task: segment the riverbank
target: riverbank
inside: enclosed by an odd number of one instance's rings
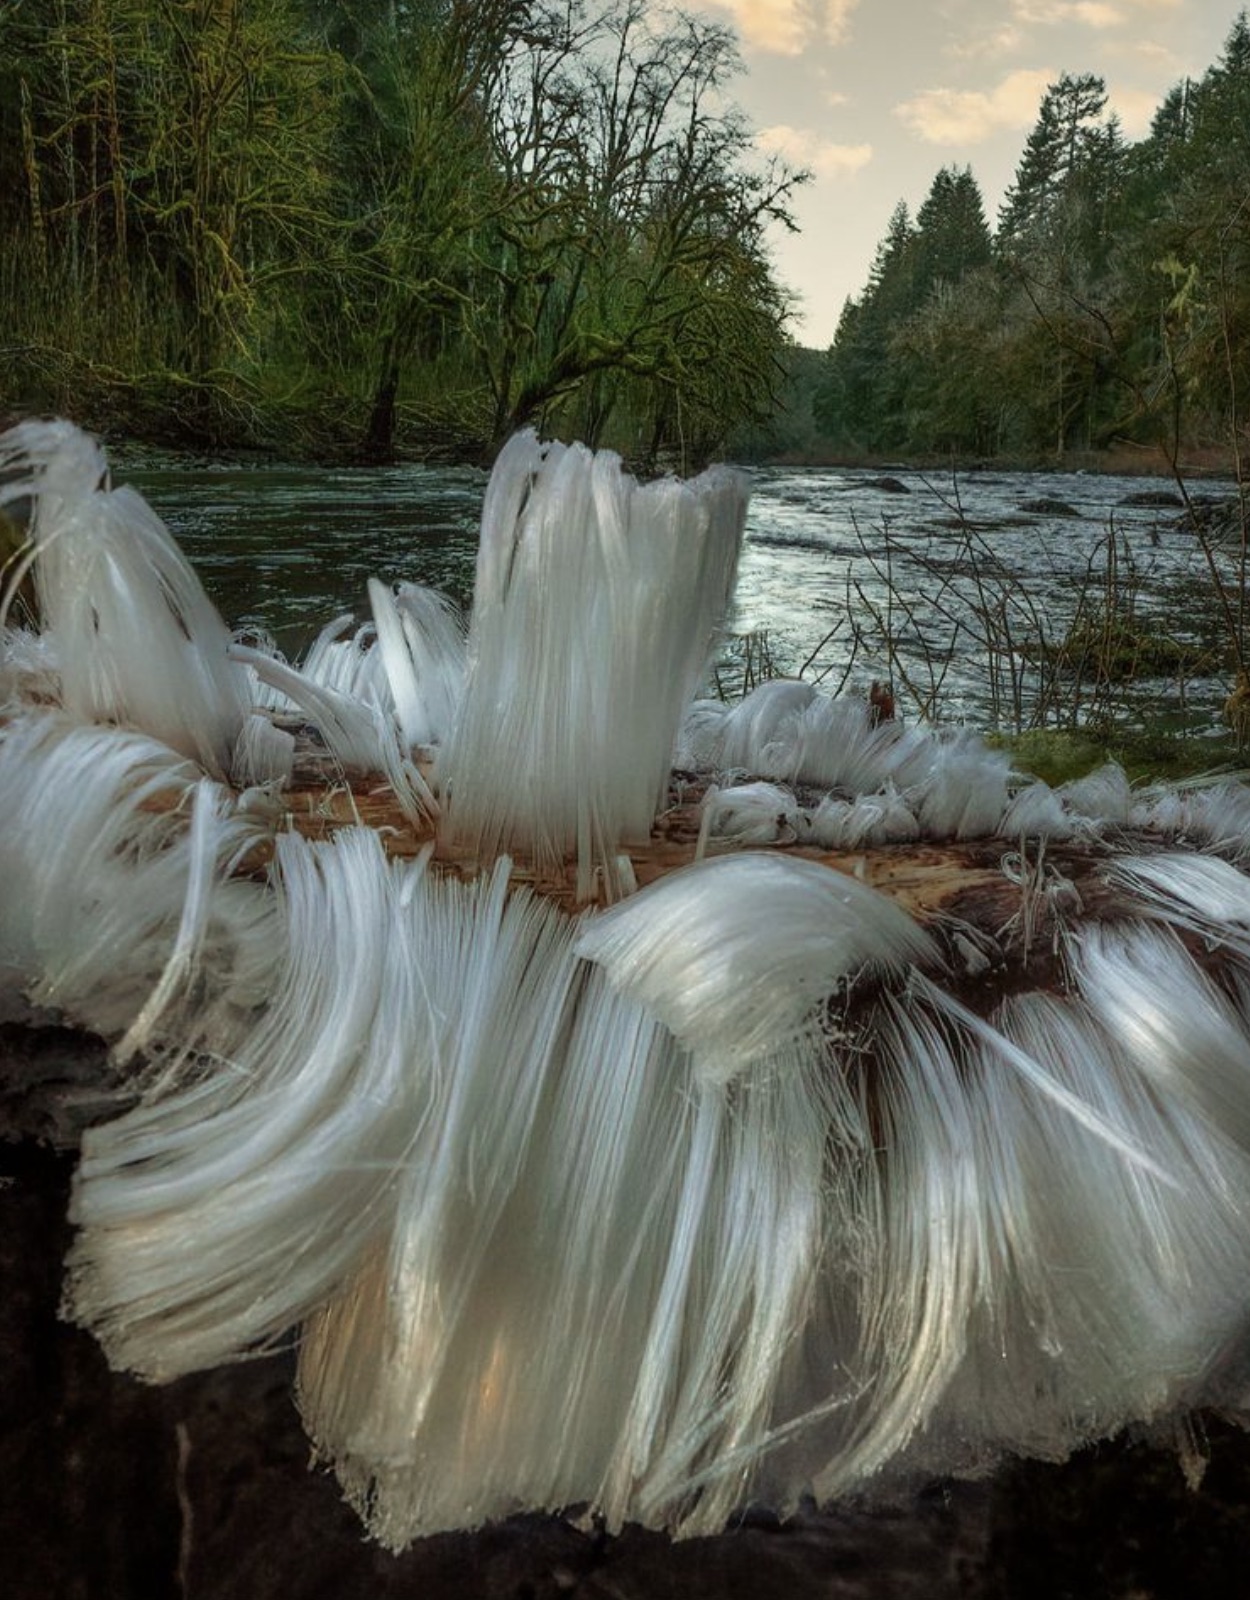
[[[934,452],[911,457],[873,457],[827,448],[757,454],[728,450],[724,457],[752,467],[838,469],[884,473],[915,472],[944,477],[991,473],[1038,474],[1055,472],[1194,480],[1236,479],[1238,463],[1232,448],[1224,445],[1196,445],[1182,450],[1173,460],[1161,447],[1122,443],[1103,450],[1044,456],[961,457]],[[357,438],[346,429],[338,433],[299,433],[270,443],[250,438],[228,443],[179,439],[105,428],[101,435],[118,459],[157,452],[191,463],[199,460],[245,465],[250,461],[284,461],[307,466],[360,466],[383,465],[362,455]],[[484,441],[458,443],[445,432],[424,433],[412,427],[399,434],[394,464],[489,468],[491,453]],[[651,463],[626,460],[631,469],[643,476],[672,472],[682,475],[706,463],[685,463],[666,457]]]
[[[156,458],[179,467],[289,463],[306,467],[364,467],[388,464],[371,458],[361,449],[366,415],[342,411],[333,419],[296,409],[236,416],[233,426],[202,427],[175,406],[163,413],[149,402],[134,409],[116,397],[93,395],[88,388],[72,419],[100,437],[119,464]],[[933,451],[912,456],[869,456],[817,441],[804,449],[727,449],[725,457],[753,467],[854,470],[883,473],[916,472],[945,477],[992,473],[1035,474],[1056,472],[1195,480],[1237,478],[1239,460],[1227,442],[1188,445],[1174,455],[1161,446],[1121,441],[1105,449],[1030,456],[963,456]],[[393,464],[486,468],[493,456],[487,439],[467,431],[461,418],[454,424],[400,413]],[[628,462],[632,470],[686,472],[702,464],[663,458],[654,463]],[[24,412],[0,407],[0,431],[13,424]]]
[[[1218,444],[1196,445],[1182,449],[1174,459],[1162,447],[1122,442],[1102,450],[1072,451],[1061,455],[1031,456],[967,457],[933,452],[914,456],[873,456],[817,447],[799,451],[784,451],[760,459],[758,466],[841,469],[878,472],[917,472],[961,476],[985,472],[1008,473],[1088,473],[1117,476],[1175,478],[1177,474],[1187,480],[1237,478],[1237,459],[1231,446]]]

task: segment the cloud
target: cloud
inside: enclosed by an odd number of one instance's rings
[[[826,42],[835,45],[843,43],[849,34],[851,15],[859,4],[859,0],[825,0],[820,9],[821,14],[821,30]]]
[[[1129,26],[1141,13],[1176,9],[1184,0],[1009,0],[1006,16],[994,26],[986,26],[979,16],[980,5],[974,0],[979,15],[975,30],[948,43],[942,52],[953,59],[973,61],[999,59],[1024,49],[1037,29],[1073,26],[1104,32]]]
[[[965,40],[953,41],[946,45],[943,53],[953,58],[963,60],[991,60],[1011,54],[1020,49],[1025,41],[1026,35],[1020,28],[1010,24],[1006,24],[990,32],[978,31],[975,35]]]
[[[1140,40],[1131,45],[1131,53],[1146,61],[1164,66],[1170,70],[1180,70],[1181,63],[1180,58],[1173,50],[1156,41]]]
[[[1049,26],[1073,22],[1099,31],[1126,25],[1134,12],[1178,9],[1183,0],[1011,0],[1012,15],[1022,24]]]
[[[962,91],[946,88],[929,89],[894,107],[895,114],[918,136],[931,144],[958,146],[974,145],[1005,129],[1026,128],[1034,123],[1043,94],[1056,75],[1052,69],[1030,69],[1013,72],[988,91]]]
[[[1124,12],[1116,6],[1103,3],[1099,0],[1078,0],[1069,9],[1070,19],[1098,30],[1120,26],[1128,20]]]
[[[1012,13],[1022,24],[1052,26],[1067,22],[1075,22],[1099,29],[1118,26],[1127,20],[1121,5],[1106,4],[1104,0],[1012,0]]]
[[[810,129],[800,129],[780,124],[759,130],[756,136],[757,145],[768,154],[779,156],[796,167],[809,169],[819,177],[837,178],[852,175],[871,162],[874,147],[866,143],[851,145],[840,144],[824,139]]]
[[[729,13],[746,47],[788,55],[797,55],[815,41],[838,46],[848,37],[851,17],[861,0],[705,0],[706,5]]]
[[[1159,105],[1159,96],[1150,91],[1128,88],[1114,89],[1109,94],[1110,108],[1118,114],[1126,134],[1132,138],[1143,137],[1148,131]]]
[[[966,34],[961,26],[957,36],[944,46],[943,53],[956,60],[977,61],[1000,59],[1023,50],[1038,29],[1074,26],[1102,32],[1130,27],[1136,19],[1139,27],[1147,26],[1144,14],[1178,10],[1185,0],[1009,0],[1005,15],[991,27],[980,17],[982,0],[969,0],[952,15],[965,17],[969,3],[977,13],[976,29]],[[1138,53],[1151,47],[1137,42],[1129,47]]]

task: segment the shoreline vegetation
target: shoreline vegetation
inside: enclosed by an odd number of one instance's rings
[[[656,13],[632,0],[552,5],[543,0],[438,0],[384,8],[361,0],[62,0],[0,13],[0,301],[8,337],[0,361],[0,403],[12,409],[70,411],[80,423],[166,445],[265,446],[292,457],[382,463],[400,456],[486,464],[520,428],[615,448],[635,462],[695,465],[721,451],[735,427],[766,425],[775,403],[790,303],[768,259],[768,230],[792,225],[790,200],[803,175],[759,155],[730,91],[742,66],[733,32],[701,17]]]
[[[848,301],[823,367],[804,374],[816,432],[836,446],[866,453],[1066,462],[1135,450],[1160,452],[1172,468],[1196,455],[1230,461],[1236,475],[1245,441],[1243,399],[1250,381],[1250,236],[1246,197],[1250,182],[1250,24],[1243,9],[1234,21],[1220,58],[1201,77],[1176,84],[1158,108],[1146,138],[1131,143],[1110,107],[1104,79],[1065,71],[1049,85],[993,228],[971,168],[940,170],[915,215],[898,203],[861,295]]]
[[[868,473],[884,476],[919,474],[938,483],[981,473],[1023,476],[1064,473],[1164,479],[1160,489],[1179,514],[1184,508],[1175,487],[1177,475],[1187,484],[1221,485],[1237,477],[1237,461],[1232,451],[1217,445],[1193,447],[1174,462],[1159,448],[1121,444],[1096,451],[1073,452],[1059,460],[1035,456],[983,458],[932,453],[911,455],[872,455],[830,448],[795,449],[765,456],[742,455],[727,458],[734,464],[747,467]],[[192,440],[170,443],[129,429],[125,420],[102,415],[95,424],[84,424],[108,446],[112,458],[121,465],[135,461],[191,465],[207,463],[239,467],[287,464],[305,468],[378,465],[335,455],[307,457],[281,444],[247,443],[199,444]],[[443,459],[436,449],[423,449],[419,439],[396,451],[393,465],[486,467],[482,460]],[[0,431],[22,419],[22,413],[0,411]],[[657,470],[674,470],[674,464],[655,463]]]

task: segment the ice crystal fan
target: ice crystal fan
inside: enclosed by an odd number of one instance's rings
[[[330,625],[300,666],[232,638],[165,529],[137,494],[112,487],[98,446],[67,424],[22,424],[0,439],[0,509],[17,536],[6,574],[0,668],[0,986],[110,1043],[110,1111],[83,1137],[64,1304],[119,1367],[155,1382],[244,1357],[299,1332],[298,1401],[314,1448],[385,1545],[527,1509],[572,1510],[699,1535],[750,1502],[788,1508],[926,1474],[983,1470],[1007,1451],[1054,1457],[1133,1422],[1166,1427],[1196,1406],[1242,1407],[1250,1274],[1250,794],[1235,783],[1132,792],[1116,768],[1052,791],[967,734],[907,728],[868,703],[777,680],[731,708],[696,698],[734,586],[747,488],[733,471],[638,486],[610,455],[518,437],[502,453],[488,486],[468,633],[435,593],[370,585],[371,623]]]

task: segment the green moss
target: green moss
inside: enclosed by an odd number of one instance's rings
[[[1135,628],[1130,619],[1096,612],[1079,617],[1058,642],[1043,640],[1028,642],[1022,652],[1026,659],[1044,661],[1061,671],[1093,682],[1124,685],[1145,677],[1189,678],[1218,672],[1224,663],[1224,652],[1195,645],[1162,632]]]
[[[1181,779],[1225,771],[1244,771],[1246,759],[1231,732],[1220,737],[1188,738],[1162,731],[1116,732],[1102,740],[1086,732],[1048,729],[1013,735],[990,735],[986,742],[1011,754],[1016,770],[1035,775],[1053,786],[1079,778],[1110,760],[1120,763],[1133,783]]]

